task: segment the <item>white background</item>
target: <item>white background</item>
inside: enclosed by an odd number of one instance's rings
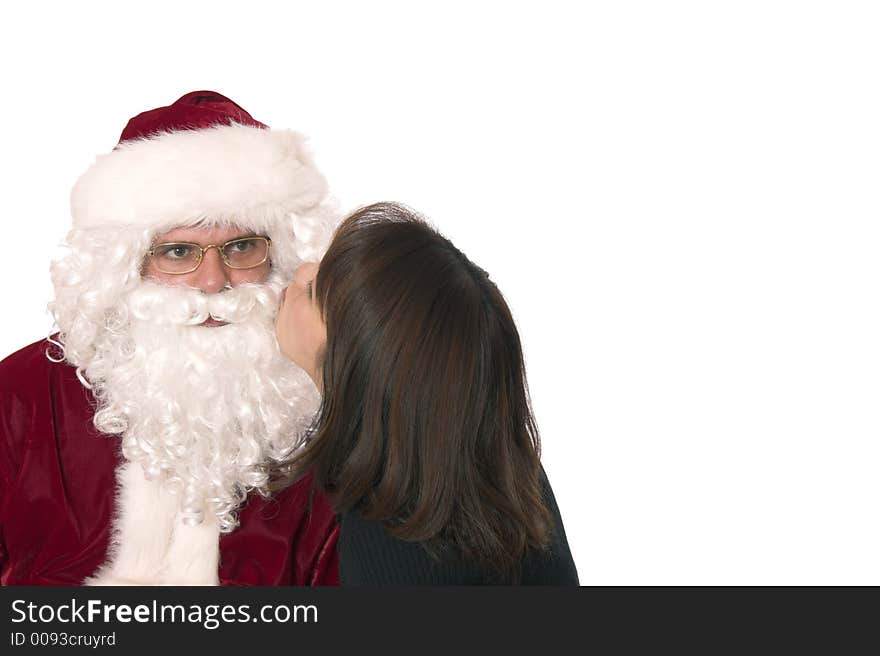
[[[378,200],[400,200],[421,211],[494,278],[508,299],[520,328],[544,455],[583,584],[880,584],[878,401],[880,395],[878,205],[880,170],[880,22],[870,2],[787,2],[403,3],[214,3],[16,3],[4,10],[0,49],[2,82],[3,280],[0,357],[48,333],[49,263],[69,226],[68,191],[97,154],[111,150],[129,117],[199,89],[219,90],[271,126],[303,131],[344,210]]]

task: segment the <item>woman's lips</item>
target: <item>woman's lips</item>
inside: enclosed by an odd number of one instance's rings
[[[228,324],[228,322],[218,320],[212,317],[210,317],[200,325],[207,327],[216,327],[223,326]]]

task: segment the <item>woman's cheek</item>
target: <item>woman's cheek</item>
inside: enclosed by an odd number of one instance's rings
[[[289,314],[287,303],[282,303],[276,316],[275,327],[276,336],[282,353],[289,357],[289,343],[291,331],[290,329]]]

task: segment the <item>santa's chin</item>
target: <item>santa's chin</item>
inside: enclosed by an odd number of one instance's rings
[[[264,489],[268,480],[266,463],[286,457],[296,445],[318,405],[317,395],[307,376],[280,354],[272,323],[277,305],[277,292],[258,286],[241,287],[210,297],[197,291],[144,284],[127,297],[129,320],[127,330],[108,333],[96,377],[104,389],[95,425],[106,432],[122,433],[122,455],[136,466],[142,477],[145,472],[174,492],[180,519],[201,521],[202,516],[215,516],[221,531],[228,531],[237,523],[235,512],[250,489]],[[196,330],[202,326],[209,328],[227,326],[226,330]]]

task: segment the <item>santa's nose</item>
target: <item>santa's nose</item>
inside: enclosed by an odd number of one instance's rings
[[[218,293],[230,284],[229,269],[225,265],[217,248],[210,248],[205,253],[198,269],[194,272],[195,276],[191,284],[206,293]]]

